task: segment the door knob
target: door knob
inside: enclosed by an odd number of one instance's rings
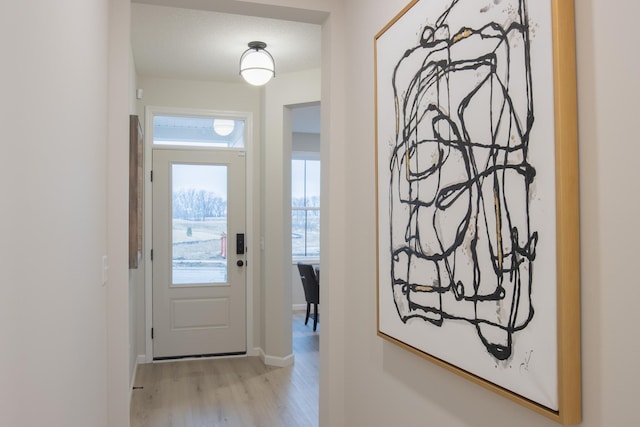
[[[237,264],[238,267],[243,267],[244,265],[244,261],[242,260],[238,260],[236,264]]]

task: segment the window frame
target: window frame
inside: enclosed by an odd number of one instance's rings
[[[307,168],[306,163],[309,161],[317,161],[321,171],[320,153],[316,152],[305,152],[293,151],[291,159],[293,171],[293,161],[305,161],[305,188],[304,195],[305,205],[307,200],[306,185],[306,172]],[[293,206],[293,196],[292,194],[291,212],[292,222],[291,233],[293,237],[293,218],[294,212],[315,212],[320,213],[322,202],[319,195],[318,198],[319,202],[317,206]],[[321,254],[321,249],[319,249],[319,253],[311,255],[294,255],[292,249],[292,261],[294,265],[298,262],[319,263]],[[307,249],[307,239],[305,235],[305,253]],[[319,175],[317,179],[321,179]],[[305,232],[307,230],[305,226]]]

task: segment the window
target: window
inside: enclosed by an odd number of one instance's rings
[[[319,258],[320,254],[320,160],[296,159],[295,157],[292,161],[292,254],[293,258]]]
[[[212,117],[153,115],[153,127],[154,145],[170,145],[225,148],[244,148],[245,124],[244,119],[221,117]]]

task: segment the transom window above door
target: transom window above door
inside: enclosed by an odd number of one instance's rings
[[[153,145],[190,146],[220,148],[245,148],[245,120],[231,117],[210,117],[163,115],[153,115]]]

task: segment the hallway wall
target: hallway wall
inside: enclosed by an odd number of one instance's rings
[[[264,125],[263,129],[264,145],[262,152],[262,168],[261,193],[263,194],[261,212],[262,233],[261,238],[264,244],[260,254],[262,262],[262,326],[265,339],[264,350],[268,356],[273,357],[276,364],[288,364],[293,361],[291,323],[291,216],[291,159],[292,133],[285,134],[285,129],[291,129],[290,106],[313,102],[319,102],[321,97],[321,70],[307,70],[279,76],[264,86]]]
[[[0,51],[3,57],[0,72],[0,207],[0,426],[107,426],[108,383],[107,318],[107,291],[112,282],[103,287],[102,256],[107,254],[107,169],[109,4],[108,0],[82,1],[62,1],[35,0],[27,2],[3,2],[0,17]]]
[[[640,371],[635,359],[640,349],[633,327],[640,322],[638,274],[636,269],[640,228],[635,225],[640,206],[640,193],[635,189],[640,173],[635,161],[640,152],[635,125],[640,94],[637,72],[640,67],[636,38],[626,36],[623,29],[634,28],[640,11],[640,2],[622,0],[614,5],[604,0],[576,0],[580,148],[583,362],[583,427],[624,427],[638,424],[635,410]],[[403,0],[347,0],[349,105],[350,117],[347,163],[355,166],[346,184],[348,188],[347,230],[342,243],[357,242],[359,250],[350,254],[350,268],[346,278],[345,346],[346,426],[425,425],[455,427],[553,427],[555,423],[450,373],[376,336],[376,266],[375,242],[373,45],[375,36],[409,1]]]

